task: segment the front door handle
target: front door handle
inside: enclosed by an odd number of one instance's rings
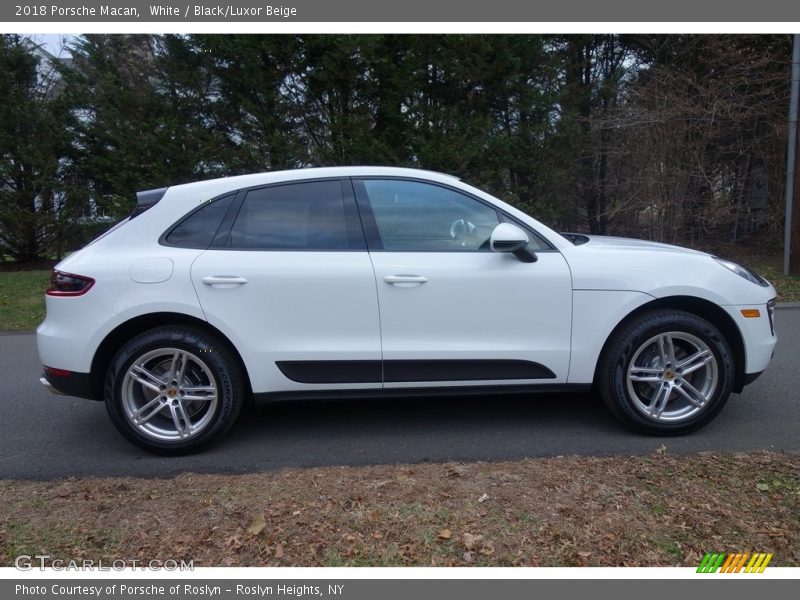
[[[247,283],[247,279],[239,276],[229,276],[220,275],[216,276],[207,276],[202,278],[201,280],[203,284],[211,286],[220,286],[239,285]]]
[[[400,274],[396,275],[388,275],[384,277],[384,281],[389,284],[398,286],[399,287],[408,287],[420,285],[425,283],[429,280],[427,277],[416,275],[411,275]]]

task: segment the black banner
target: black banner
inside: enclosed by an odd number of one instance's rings
[[[189,22],[410,22],[722,22],[800,22],[800,3],[781,0],[730,0],[723,2],[688,0],[673,0],[669,2],[643,2],[639,0],[561,0],[557,2],[520,2],[516,0],[496,0],[489,2],[478,0],[408,0],[399,3],[368,0],[287,0],[284,4],[265,0],[239,0],[235,2],[200,2],[181,0],[157,2],[145,0],[100,1],[96,0],[52,0],[33,2],[24,1],[0,4],[0,18],[9,23],[88,22],[129,23],[154,22],[184,23]]]

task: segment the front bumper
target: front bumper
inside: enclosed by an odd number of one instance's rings
[[[726,306],[722,307],[730,316],[737,326],[741,334],[745,353],[745,363],[744,368],[745,384],[750,383],[762,372],[766,369],[773,356],[777,340],[773,319],[774,304],[767,303],[760,305],[746,305]],[[741,310],[758,309],[760,314],[757,318],[745,317]]]
[[[758,379],[763,373],[763,371],[758,372],[746,374],[744,378],[744,386],[750,385],[752,383]]]

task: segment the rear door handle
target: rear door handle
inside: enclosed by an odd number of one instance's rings
[[[389,284],[401,287],[407,287],[424,284],[428,281],[427,277],[416,275],[409,275],[400,274],[396,275],[388,275],[384,277],[384,281]]]
[[[220,275],[216,276],[207,276],[202,278],[201,280],[203,284],[211,286],[220,285],[239,285],[247,283],[247,279],[239,276],[227,276]]]

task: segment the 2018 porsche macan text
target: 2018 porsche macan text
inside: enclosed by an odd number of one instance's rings
[[[199,450],[226,433],[247,401],[369,396],[448,395],[545,392],[538,401],[557,401],[559,391],[589,391],[593,385],[613,413],[628,425],[653,434],[681,434],[700,428],[717,416],[732,392],[739,392],[768,366],[776,341],[773,323],[774,288],[745,267],[697,251],[638,240],[559,233],[496,198],[447,175],[409,169],[348,167],[274,172],[213,180],[142,192],[130,217],[56,266],[46,298],[47,317],[36,331],[45,387],[64,394],[104,401],[114,424],[127,439],[153,452],[176,454]]]

